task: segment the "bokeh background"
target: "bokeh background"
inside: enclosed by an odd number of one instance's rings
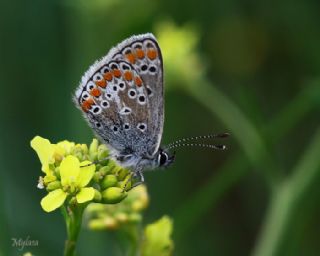
[[[41,174],[39,161],[29,145],[31,139],[38,134],[55,142],[66,139],[87,144],[92,140],[93,134],[72,102],[71,97],[84,71],[98,58],[106,54],[113,45],[133,34],[152,32],[158,37],[165,61],[166,112],[163,142],[167,143],[179,137],[228,131],[232,134],[225,142],[229,149],[223,152],[196,148],[178,149],[175,164],[168,170],[145,174],[151,202],[143,217],[146,223],[154,221],[165,214],[171,216],[174,222],[175,255],[255,255],[319,255],[320,201],[320,132],[319,128],[320,100],[320,32],[319,1],[252,1],[248,0],[208,1],[93,0],[35,1],[1,1],[0,6],[0,65],[1,100],[0,197],[0,255],[20,255],[29,250],[36,255],[61,255],[66,234],[63,220],[59,212],[45,214],[39,203],[45,192],[36,189],[37,179]],[[118,255],[113,234],[105,232],[95,232],[83,229],[80,236],[79,255]],[[29,247],[20,252],[12,245],[12,238],[28,238],[39,240],[39,247]]]

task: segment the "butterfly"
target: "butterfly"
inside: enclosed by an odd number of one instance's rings
[[[74,96],[74,100],[77,106],[82,112],[89,125],[101,141],[107,145],[110,150],[110,156],[122,166],[132,170],[134,177],[140,178],[140,183],[144,181],[143,171],[147,169],[154,169],[160,167],[166,167],[173,163],[175,157],[168,149],[183,145],[199,145],[184,143],[191,139],[212,137],[216,136],[203,136],[178,140],[165,148],[160,146],[162,137],[164,121],[164,96],[163,73],[163,62],[160,47],[154,35],[150,33],[140,35],[135,35],[126,39],[110,50],[108,54],[93,64],[83,76]],[[201,144],[209,147],[220,148],[220,146]]]

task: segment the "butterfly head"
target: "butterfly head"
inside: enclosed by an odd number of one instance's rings
[[[175,158],[175,153],[172,154],[167,150],[160,148],[158,152],[156,160],[157,162],[157,166],[160,167],[167,167],[171,165],[174,162]]]

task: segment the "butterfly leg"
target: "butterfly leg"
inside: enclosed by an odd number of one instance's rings
[[[96,165],[101,163],[105,161],[110,159],[109,155],[108,157],[106,157],[102,159],[94,161],[86,165],[80,167],[85,167],[95,164]]]
[[[134,178],[138,178],[140,180],[136,182],[132,185],[131,189],[132,188],[133,188],[143,183],[144,183],[144,177],[141,169],[137,170],[136,170],[133,175]]]
[[[124,191],[126,190],[126,186],[127,187],[129,182],[134,180],[138,178],[140,180],[138,181],[133,184],[132,184],[130,189],[131,189],[143,183],[144,183],[144,177],[141,170],[136,170],[134,171],[130,174],[130,177],[126,180],[124,185],[123,190]]]

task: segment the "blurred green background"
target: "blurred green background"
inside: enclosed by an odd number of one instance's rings
[[[93,0],[35,1],[0,1],[1,46],[0,51],[1,116],[0,181],[0,255],[21,255],[26,251],[31,251],[36,255],[61,255],[66,234],[63,220],[58,211],[47,215],[38,204],[45,193],[36,188],[38,177],[41,173],[39,161],[28,143],[37,134],[56,142],[65,139],[88,144],[92,139],[92,133],[71,100],[71,96],[85,70],[97,59],[105,55],[112,46],[132,34],[151,32],[158,37],[165,61],[166,111],[163,142],[168,143],[180,137],[227,131],[233,135],[225,141],[229,149],[223,152],[196,148],[178,150],[175,164],[167,170],[145,174],[151,202],[143,218],[147,224],[166,214],[173,218],[174,228],[175,255],[319,255],[320,201],[320,131],[319,127],[320,99],[320,1],[236,1],[205,1]],[[85,229],[81,232],[78,250],[80,255],[119,255],[115,238],[111,233],[90,231]],[[26,247],[22,252],[12,245],[12,238],[28,238],[39,241],[39,247]]]

